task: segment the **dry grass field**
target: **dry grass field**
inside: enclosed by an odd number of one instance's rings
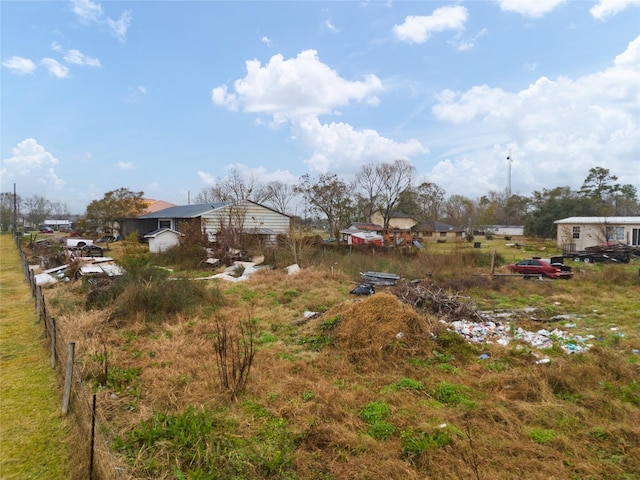
[[[77,367],[85,384],[98,396],[99,421],[127,478],[148,479],[517,479],[640,479],[640,265],[575,265],[575,279],[557,281],[488,276],[493,249],[497,250],[496,273],[505,273],[504,264],[529,256],[550,254],[554,246],[525,240],[517,251],[499,240],[483,241],[479,250],[468,244],[430,244],[421,252],[390,253],[312,248],[302,251],[301,272],[291,276],[283,270],[290,262],[287,252],[266,252],[265,263],[278,268],[260,270],[244,282],[196,279],[214,272],[192,272],[145,253],[144,248],[120,242],[112,245],[109,253],[120,260],[129,273],[115,281],[82,279],[59,283],[45,291],[47,307],[68,339],[76,342]],[[399,274],[403,279],[394,287],[378,287],[372,296],[351,295],[362,271],[385,271]],[[504,334],[479,343],[462,336],[453,325],[466,325],[467,333],[479,332],[480,315],[490,322],[483,326]],[[547,331],[547,342],[540,348],[527,340],[526,332]]]

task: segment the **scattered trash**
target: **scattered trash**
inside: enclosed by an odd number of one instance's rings
[[[560,342],[563,350],[570,354],[588,350],[592,346],[588,342],[595,338],[593,335],[583,336],[573,336],[564,331],[557,329],[550,331],[543,329],[533,332],[518,328],[512,333],[510,325],[492,321],[478,322],[471,322],[467,320],[460,320],[449,322],[441,320],[441,322],[447,324],[450,330],[457,332],[470,342],[477,343],[496,343],[505,346],[515,339],[525,342],[536,348],[541,349],[551,348],[554,342]]]
[[[359,295],[372,295],[376,292],[375,291],[374,285],[370,283],[365,283],[367,284],[362,284],[356,287],[350,291],[350,294]]]
[[[550,363],[550,359],[546,357],[536,361],[535,363],[538,364],[545,364]]]
[[[488,353],[484,353],[480,355],[479,358],[483,360],[486,360],[490,358],[490,355]]]
[[[288,275],[294,275],[300,272],[300,267],[296,263],[285,268],[286,271]]]

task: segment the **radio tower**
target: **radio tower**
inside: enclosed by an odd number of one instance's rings
[[[511,168],[513,160],[512,161],[511,152],[511,148],[509,151],[509,155],[506,157],[508,165],[508,181],[507,190],[506,195],[507,193],[507,198],[508,200],[511,196]]]

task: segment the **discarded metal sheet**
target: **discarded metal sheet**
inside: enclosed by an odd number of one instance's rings
[[[368,283],[376,285],[395,285],[401,277],[396,274],[391,273],[379,272],[374,272],[370,271],[361,273],[363,283]]]

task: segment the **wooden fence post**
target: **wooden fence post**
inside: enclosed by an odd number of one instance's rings
[[[75,343],[71,342],[68,346],[67,363],[63,396],[62,414],[65,415],[69,412],[70,396],[73,377],[73,369],[74,357]]]
[[[36,303],[37,321],[38,323],[41,319],[42,309],[42,290],[40,286],[39,285],[36,289]]]
[[[93,396],[92,407],[92,413],[91,436],[90,458],[89,473],[89,480],[93,480],[93,471],[95,440],[95,434],[96,412],[96,395],[94,392]]]
[[[50,331],[51,337],[51,366],[54,370],[56,366],[56,321],[54,317],[51,317],[50,321],[51,333]],[[46,331],[46,324],[45,329]]]
[[[496,252],[496,248],[494,247],[492,252],[491,261],[491,265],[490,269],[491,275],[494,275],[495,273],[495,266]]]

